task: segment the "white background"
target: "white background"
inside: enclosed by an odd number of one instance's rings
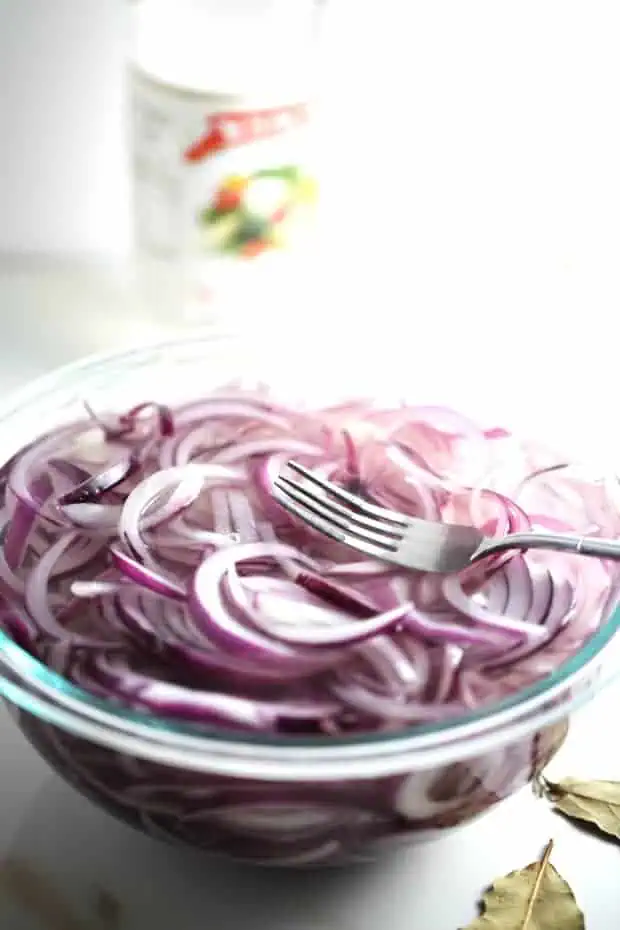
[[[522,299],[557,311],[576,287],[580,307],[618,297],[618,282],[609,288],[620,238],[620,139],[618,131],[620,10],[609,0],[524,0],[518,3],[480,0],[406,4],[393,0],[333,0],[326,76],[332,147],[329,153],[340,200],[370,221],[355,224],[357,244],[371,245],[383,255],[407,256],[417,296],[438,305],[460,293],[460,304],[515,307]],[[127,241],[121,108],[126,5],[120,0],[0,0],[0,107],[3,143],[0,147],[0,250],[103,252],[123,250]],[[352,232],[343,216],[335,233],[346,241]]]
[[[76,252],[83,253],[116,251],[126,246],[126,225],[122,186],[124,169],[121,119],[124,4],[117,0],[0,0],[0,110],[3,140],[0,149],[0,251]]]
[[[562,425],[585,449],[598,443],[620,452],[616,438],[620,228],[620,7],[612,0],[460,0],[408,3],[403,0],[334,0],[325,58],[326,247],[338,299],[325,302],[333,322],[401,344],[420,382],[455,397],[491,395],[497,409],[520,413],[540,431]],[[142,839],[108,819],[56,782],[3,718],[0,722],[0,852],[26,861],[62,894],[79,930],[103,930],[87,916],[98,884],[123,900],[126,930],[189,930],[209,923],[227,930],[309,930],[320,925],[329,930],[452,930],[472,918],[474,901],[489,878],[532,861],[552,833],[558,841],[555,862],[571,881],[587,914],[589,930],[608,930],[620,923],[617,848],[583,836],[546,812],[526,792],[472,828],[424,851],[351,874],[287,878],[220,865],[213,867]],[[76,265],[71,256],[114,259],[126,254],[129,235],[122,111],[125,14],[120,0],[0,0],[0,252],[63,255],[62,263],[8,259],[0,264],[0,387],[2,391],[85,352],[139,339],[142,330],[120,298],[115,276]],[[620,755],[614,735],[617,690],[584,716],[555,772],[620,779]],[[12,930],[57,930],[58,926],[29,918],[11,895],[0,893],[0,924]]]
[[[482,396],[492,415],[529,429],[532,409],[563,445],[571,443],[577,422],[585,447],[620,458],[620,445],[606,425],[615,417],[620,251],[620,7],[611,0],[469,0],[405,3],[400,0],[331,0],[327,7],[322,73],[323,223],[321,245],[325,269],[310,282],[328,292],[312,298],[311,313],[327,310],[330,320],[405,353],[405,363],[417,370],[431,364],[437,401],[443,390],[474,412]],[[126,255],[130,240],[124,82],[129,3],[121,0],[0,0],[0,251],[81,255],[115,260]],[[510,408],[516,389],[533,378],[545,381],[543,391],[521,390],[517,411]],[[588,408],[589,398],[596,398],[594,418]],[[217,7],[225,0],[201,0]]]

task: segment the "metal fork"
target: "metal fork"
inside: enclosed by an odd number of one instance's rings
[[[486,537],[475,527],[434,522],[412,517],[374,505],[325,479],[296,462],[289,461],[287,466],[303,480],[295,481],[281,473],[274,482],[273,495],[283,507],[323,534],[375,558],[416,570],[446,574],[460,571],[482,558],[508,550],[544,549],[563,551],[602,558],[620,559],[620,541],[575,535],[537,532],[511,534],[501,537]]]

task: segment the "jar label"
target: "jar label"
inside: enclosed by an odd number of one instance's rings
[[[135,227],[137,247],[162,258],[179,258],[193,276],[205,281],[213,262],[231,264],[232,260],[246,261],[300,244],[309,228],[316,196],[316,183],[310,170],[309,115],[306,101],[258,108],[243,98],[186,91],[157,82],[136,69],[133,81],[132,107],[133,113]]]

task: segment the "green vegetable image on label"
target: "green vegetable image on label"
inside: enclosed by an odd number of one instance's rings
[[[316,185],[314,180],[295,166],[284,166],[277,169],[263,169],[246,176],[232,175],[224,178],[207,205],[201,209],[198,218],[203,231],[204,248],[247,258],[255,257],[269,249],[285,247],[293,239],[296,226],[316,201]]]

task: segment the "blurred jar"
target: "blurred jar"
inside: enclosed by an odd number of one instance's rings
[[[130,77],[134,220],[138,290],[148,316],[166,324],[222,322],[227,307],[256,311],[295,277],[295,266],[311,246],[317,190],[311,126],[311,101],[320,4],[315,0],[138,0],[131,5],[132,31]]]

